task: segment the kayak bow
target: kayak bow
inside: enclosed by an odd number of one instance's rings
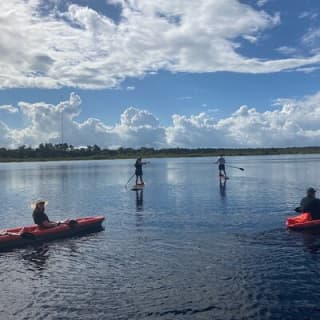
[[[305,212],[293,217],[287,218],[286,223],[286,225],[288,229],[297,230],[305,230],[319,228],[320,230],[320,219],[312,220],[311,217],[310,213]]]

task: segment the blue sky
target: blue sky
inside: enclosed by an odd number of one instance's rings
[[[320,3],[316,0],[200,0],[193,2],[186,0],[69,0],[14,0],[0,4],[0,50],[2,58],[0,65],[0,146],[12,148],[23,144],[33,146],[46,142],[61,143],[61,122],[63,122],[63,141],[75,145],[97,144],[107,148],[126,147],[266,147],[320,145],[320,95],[319,91],[320,41]]]

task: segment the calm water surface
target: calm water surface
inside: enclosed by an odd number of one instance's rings
[[[30,202],[41,197],[48,200],[47,214],[54,220],[92,215],[105,215],[104,231],[86,236],[52,242],[40,247],[29,247],[0,254],[0,319],[204,319],[236,320],[241,319],[320,319],[320,236],[288,232],[284,226],[285,219],[293,212],[308,186],[319,187],[320,175],[320,156],[307,155],[301,156],[243,157],[228,157],[228,164],[246,169],[227,168],[230,178],[225,185],[219,183],[215,158],[151,159],[151,164],[144,168],[146,186],[143,193],[124,188],[133,171],[134,160],[18,163],[0,164],[1,228],[32,224]]]

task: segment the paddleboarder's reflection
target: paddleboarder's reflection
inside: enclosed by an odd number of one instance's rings
[[[220,178],[220,185],[219,183],[220,190],[220,194],[222,198],[223,196],[223,199],[226,195],[226,179],[224,179]]]
[[[139,231],[142,231],[141,227],[143,226],[144,218],[143,209],[144,211],[143,204],[143,189],[139,190],[136,190],[136,226],[137,226]]]
[[[136,190],[136,210],[140,212],[141,211],[143,211],[143,190]]]

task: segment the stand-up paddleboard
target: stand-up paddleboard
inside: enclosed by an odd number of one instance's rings
[[[137,185],[133,185],[131,188],[131,190],[135,191],[139,190],[143,190],[145,185],[143,184],[135,184]]]

